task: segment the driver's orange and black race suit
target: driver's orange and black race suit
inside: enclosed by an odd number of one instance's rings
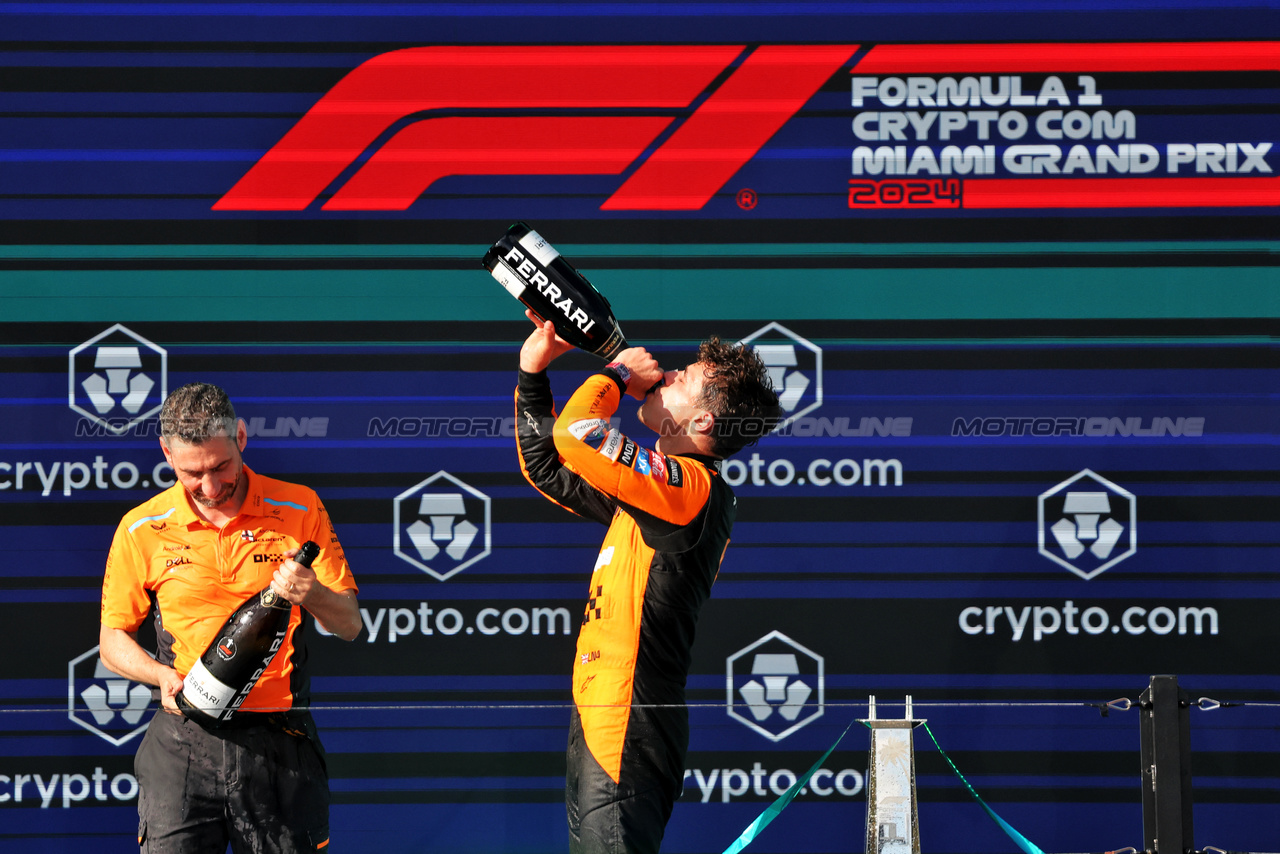
[[[712,457],[662,454],[639,446],[608,423],[626,389],[621,373],[610,366],[589,378],[570,399],[557,419],[547,374],[520,372],[516,396],[516,417],[521,468],[528,480],[552,502],[609,527],[592,572],[574,663],[572,689],[574,702],[567,759],[566,804],[572,852],[656,852],[682,784],[689,734],[685,687],[698,615],[709,594],[729,539],[737,502]]]

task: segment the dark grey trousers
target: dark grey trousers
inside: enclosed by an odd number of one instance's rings
[[[305,735],[267,724],[210,731],[187,718],[159,711],[153,718],[134,761],[139,787],[139,843],[142,854],[225,854],[229,843],[234,854],[291,854],[327,849],[330,795],[324,759],[318,744]],[[308,719],[306,729],[315,732]]]

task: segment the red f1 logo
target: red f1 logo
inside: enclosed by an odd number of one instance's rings
[[[423,47],[394,51],[369,59],[340,81],[212,207],[216,210],[304,210],[375,143],[382,142],[322,207],[326,210],[405,210],[434,182],[448,175],[621,174],[675,123],[677,115],[701,101],[603,205],[602,210],[699,210],[857,51],[854,45],[692,46]],[[382,140],[402,119],[408,122]]]

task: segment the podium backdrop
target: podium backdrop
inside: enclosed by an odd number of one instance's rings
[[[250,429],[245,461],[257,471],[313,486],[325,500],[359,583],[364,631],[354,643],[312,635],[313,691],[333,784],[333,842],[341,851],[562,852],[563,775],[574,643],[602,530],[551,505],[521,479],[514,447],[515,354],[529,327],[514,302],[479,265],[481,254],[515,220],[529,221],[608,296],[628,338],[679,368],[707,334],[758,346],[783,394],[787,423],[724,467],[740,503],[737,524],[693,651],[689,768],[664,851],[719,852],[876,700],[881,716],[901,714],[905,694],[981,795],[1047,852],[1142,847],[1137,715],[1100,705],[1140,694],[1152,674],[1175,673],[1191,696],[1242,705],[1191,710],[1196,845],[1259,851],[1280,846],[1276,392],[1279,45],[1274,13],[1241,4],[1062,3],[1031,12],[995,4],[573,4],[21,4],[0,10],[0,550],[0,850],[133,851],[137,786],[131,760],[154,708],[145,689],[100,668],[96,648],[102,563],[120,515],[173,480],[158,447],[155,413],[166,391],[199,379],[226,387]],[[867,741],[857,727],[751,851],[862,851]],[[917,741],[921,839],[933,853],[1012,850],[931,746]],[[553,388],[562,401],[600,361],[575,352],[553,366]],[[651,444],[625,402],[623,430]]]

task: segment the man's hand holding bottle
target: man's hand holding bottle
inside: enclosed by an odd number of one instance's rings
[[[534,374],[544,370],[557,358],[574,347],[558,335],[552,322],[542,320],[530,310],[526,310],[525,315],[536,327],[523,344],[520,353],[520,369]],[[663,381],[664,372],[655,358],[644,347],[631,347],[619,352],[609,364],[623,374],[627,394],[642,401],[650,391]]]

